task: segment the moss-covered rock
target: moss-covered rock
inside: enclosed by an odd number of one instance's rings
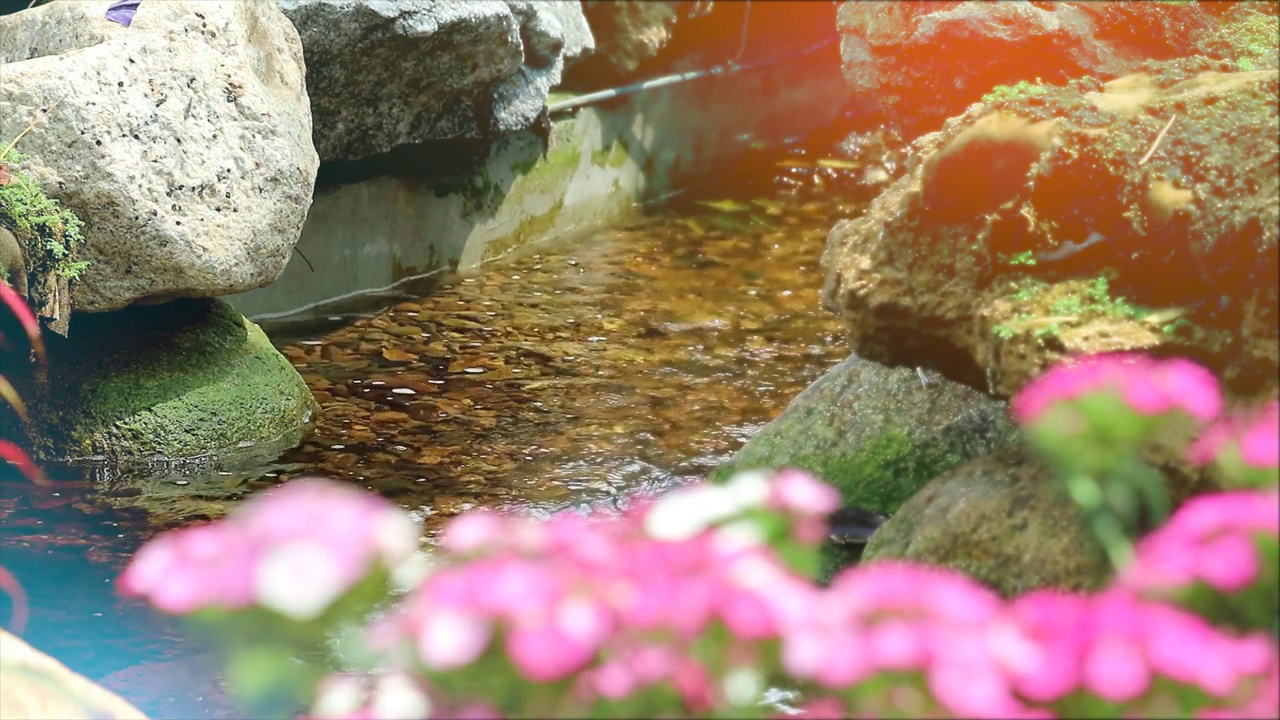
[[[872,123],[888,122],[910,138],[937,128],[944,119],[958,113],[996,87],[1039,78],[1115,77],[1130,72],[1144,60],[1177,57],[1191,53],[1196,39],[1205,37],[1215,24],[1199,3],[999,2],[900,2],[850,0],[840,3],[837,19],[842,39],[842,67],[852,92],[868,98],[867,119]]]
[[[912,145],[915,167],[877,198],[863,215],[833,227],[824,258],[827,307],[843,314],[853,351],[878,362],[939,368],[963,382],[1004,397],[1065,356],[1114,351],[1190,356],[1218,373],[1232,393],[1247,399],[1275,396],[1280,363],[1276,274],[1280,272],[1280,147],[1276,140],[1280,77],[1274,69],[1230,73],[1227,61],[1195,57],[1142,64],[1140,71],[1104,84],[1087,78],[1060,85],[1036,84],[995,93]]]
[[[76,315],[75,330],[67,340],[51,343],[47,379],[24,392],[31,405],[33,449],[39,458],[50,459],[103,457],[120,460],[174,459],[296,443],[305,431],[317,406],[300,376],[259,328],[220,300],[180,300],[160,305],[130,308],[112,313]]]
[[[846,504],[889,515],[933,477],[1012,442],[1017,435],[1007,419],[1005,404],[929,372],[927,388],[915,370],[908,368],[889,368],[852,355],[798,395],[781,415],[759,431],[731,461],[717,469],[712,478],[723,479],[739,469],[797,467],[814,473],[839,489]],[[826,573],[852,559],[852,548],[830,547]]]
[[[1051,469],[1031,459],[1020,447],[1012,447],[968,463],[929,482],[872,536],[861,559],[866,563],[889,558],[916,561],[960,570],[1010,598],[1038,588],[1056,588],[1081,591],[1098,590],[1112,575],[1108,559],[1089,530],[1080,511],[1054,478]]]

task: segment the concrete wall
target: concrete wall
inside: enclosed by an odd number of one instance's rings
[[[731,166],[750,143],[800,136],[835,119],[847,94],[840,70],[837,46],[758,69],[698,79],[576,110],[555,120],[546,158],[542,157],[542,144],[531,131],[499,138],[467,177],[446,182],[430,180],[432,158],[411,161],[423,165],[421,174],[390,174],[318,190],[297,247],[314,269],[297,252],[281,278],[270,286],[228,298],[240,311],[258,321],[268,321],[360,310],[384,303],[389,295],[424,293],[449,269],[465,273],[496,257],[550,238],[561,238],[622,222],[636,207]]]

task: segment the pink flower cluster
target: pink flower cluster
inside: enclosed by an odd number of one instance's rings
[[[638,505],[619,519],[564,514],[545,521],[479,512],[461,516],[447,528],[441,547],[457,561],[436,569],[407,601],[400,612],[374,631],[377,644],[404,642],[415,648],[416,661],[429,671],[446,672],[464,667],[481,658],[495,642],[526,682],[549,683],[577,675],[576,697],[579,701],[616,700],[663,682],[675,687],[689,710],[710,710],[716,698],[712,675],[689,649],[716,622],[745,643],[773,638],[809,608],[818,589],[780,563],[746,512],[768,507],[787,517],[795,528],[818,522],[839,505],[838,493],[806,474],[786,470],[773,477],[747,473],[722,486],[702,485],[679,489],[650,505]],[[669,533],[690,534],[676,541],[653,537]],[[824,535],[805,532],[815,546]]]
[[[1203,582],[1221,593],[1235,593],[1253,584],[1259,575],[1261,564],[1256,536],[1260,535],[1280,536],[1280,493],[1273,490],[1265,492],[1226,492],[1200,496],[1187,501],[1167,523],[1141,540],[1136,549],[1135,559],[1122,573],[1119,584],[1132,590],[1160,594],[1185,588],[1197,582]]]
[[[845,709],[849,711],[933,716],[941,709],[965,716],[1027,717],[1030,711],[1015,697],[1008,676],[1009,669],[1027,654],[1020,630],[1009,622],[1003,602],[993,593],[960,574],[919,565],[879,562],[842,572],[783,635],[782,662],[789,675],[831,691],[845,690],[885,673],[923,675],[928,693],[941,707],[926,702],[925,693],[896,694],[885,708],[870,704]]]
[[[803,683],[820,700],[808,708],[814,712],[1050,718],[1082,693],[1136,708],[1159,708],[1170,683],[1194,687],[1225,705],[1274,706],[1265,693],[1277,671],[1277,647],[1266,635],[1235,637],[1220,633],[1198,616],[1140,596],[1123,584],[1094,597],[1041,591],[1009,603],[958,572],[886,561],[844,571],[825,590],[790,572],[766,546],[752,540],[731,516],[684,540],[656,540],[645,529],[657,507],[651,505],[612,521],[569,515],[542,521],[478,513],[461,517],[449,527],[443,545],[454,560],[437,569],[378,634],[383,642],[412,646],[416,665],[432,673],[463,672],[483,657],[505,656],[525,683],[548,683],[572,678],[569,706],[582,713],[596,701],[619,701],[664,684],[678,692],[686,712],[698,714],[756,700],[731,697],[734,683],[761,692],[763,676],[748,677],[777,643],[776,663],[786,678]],[[730,631],[712,658],[694,648],[715,624]],[[860,695],[859,687],[886,676],[894,678],[879,696]],[[1174,528],[1202,523],[1200,507],[1192,503],[1187,518],[1175,515]],[[703,497],[702,487],[674,491],[664,502]],[[787,501],[813,518],[830,504]],[[792,495],[774,488],[758,496],[774,503]],[[803,485],[800,473],[773,479]]]
[[[147,598],[154,606],[169,613],[184,614],[206,608],[241,609],[259,605],[299,620],[316,617],[378,566],[390,571],[413,556],[418,550],[420,533],[415,523],[397,507],[378,496],[333,481],[300,478],[251,499],[222,520],[162,533],[139,550],[118,581],[123,594]]]
[[[1221,702],[1248,703],[1266,689],[1278,670],[1275,641],[1263,633],[1240,637],[1223,634],[1200,617],[1163,603],[1144,600],[1119,586],[1093,596],[1039,590],[1018,599],[1011,604],[1011,617],[1031,644],[1018,648],[1018,662],[1010,666],[1010,682],[1020,695],[1035,703],[1050,704],[1064,699],[1079,689],[1114,704],[1147,702],[1160,708],[1161,679],[1183,686],[1197,688]]]
[[[599,708],[653,707],[646,698],[676,697],[685,713],[701,715],[753,708],[769,684],[801,684],[811,715],[867,714],[1044,717],[1081,712],[1080,699],[1099,698],[1135,715],[1178,712],[1192,687],[1210,699],[1209,706],[1261,715],[1280,713],[1280,651],[1270,634],[1228,636],[1193,614],[1144,594],[1198,578],[1227,593],[1255,580],[1260,562],[1248,542],[1254,532],[1277,536],[1277,493],[1231,493],[1193,500],[1138,548],[1138,561],[1113,588],[1093,596],[1040,591],[1008,603],[961,574],[943,569],[884,561],[844,571],[825,589],[787,567],[770,540],[813,548],[824,534],[812,530],[840,501],[834,491],[802,472],[742,473],[721,486],[687,486],[614,518],[565,514],[546,520],[477,512],[461,516],[446,529],[438,562],[399,607],[370,626],[367,637],[385,664],[373,677],[332,676],[322,684],[311,712],[315,718],[493,717],[500,713],[599,714]],[[418,531],[407,516],[382,499],[332,482],[304,479],[254,499],[223,521],[162,535],[139,552],[121,580],[124,590],[171,612],[263,606],[295,619],[315,618],[374,569],[393,570],[417,551]]]
[[[1190,461],[1199,465],[1207,465],[1224,458],[1224,454],[1237,453],[1244,465],[1254,469],[1273,470],[1280,468],[1280,400],[1273,400],[1257,412],[1226,417],[1211,426],[1188,448],[1187,455]]]
[[[1238,704],[1256,702],[1278,670],[1275,644],[1263,634],[1237,638],[1220,633],[1200,617],[1165,604],[1143,600],[1122,587],[1091,596],[1040,590],[1007,604],[963,576],[939,569],[881,562],[842,573],[800,627],[788,628],[783,641],[784,666],[795,677],[816,683],[828,696],[811,711],[816,715],[831,716],[840,691],[886,673],[920,674],[927,693],[890,692],[886,698],[860,698],[840,710],[914,716],[946,713],[971,717],[1050,717],[1066,709],[1074,694],[1083,692],[1120,705],[1160,707],[1159,680],[1198,688],[1213,697]]]
[[[1094,393],[1112,393],[1138,414],[1149,416],[1159,415],[1175,410],[1181,410],[1195,420],[1206,422],[1216,418],[1223,407],[1217,380],[1209,371],[1185,359],[1160,360],[1137,354],[1116,353],[1087,356],[1055,366],[1025,386],[1012,401],[1011,410],[1015,420],[1024,425],[1036,423],[1049,408],[1061,401],[1072,401]]]

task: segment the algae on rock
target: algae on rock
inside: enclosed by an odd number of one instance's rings
[[[759,431],[730,461],[716,470],[713,477],[720,480],[741,469],[796,467],[813,473],[840,490],[844,503],[882,514],[892,514],[927,482],[950,469],[1016,441],[1016,432],[1008,420],[1005,404],[929,372],[927,388],[914,369],[888,367],[851,355],[796,397],[782,414]],[[851,560],[836,546],[828,548],[824,575]]]
[[[960,571],[996,589],[1006,597],[1013,597],[1043,587],[1087,592],[1101,588],[1111,576],[1110,562],[1088,527],[1081,512],[1048,467],[1032,459],[1022,447],[1011,447],[968,463],[930,481],[872,536],[862,557],[864,563],[893,559],[927,563]]]
[[[834,226],[824,255],[826,307],[843,314],[853,350],[876,361],[937,368],[966,383],[1005,397],[1061,358],[1084,353],[1131,351],[1191,356],[1220,374],[1230,392],[1247,399],[1274,395],[1280,358],[1276,276],[1280,269],[1280,149],[1276,136],[1280,76],[1273,70],[1230,72],[1227,62],[1200,57],[1143,64],[1137,73],[1100,85],[1078,81],[1040,91],[997,93],[913,144],[913,154],[923,161],[879,196],[861,217]],[[1030,162],[1006,162],[1014,150]]]
[[[71,309],[72,285],[89,263],[78,259],[82,238],[83,221],[72,210],[63,206],[58,200],[48,197],[34,182],[18,171],[6,168],[9,181],[0,186],[0,227],[11,228],[20,247],[26,283],[25,291],[36,315],[44,319],[49,330],[65,336],[68,332]],[[9,273],[15,268],[4,268]],[[21,159],[11,155],[8,159]]]
[[[300,376],[257,326],[220,300],[181,300],[155,306],[133,307],[110,313],[78,315],[76,331],[69,339],[49,344],[48,380],[25,392],[33,408],[33,450],[42,459],[108,458],[118,460],[164,460],[223,454],[254,447],[295,445],[305,431],[317,406]]]

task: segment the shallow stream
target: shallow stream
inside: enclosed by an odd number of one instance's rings
[[[857,203],[806,199],[803,193],[767,193],[767,198],[687,202],[662,209],[631,225],[495,262],[476,276],[455,279],[427,297],[404,301],[331,330],[272,335],[311,387],[322,409],[316,431],[301,445],[273,461],[209,472],[205,467],[146,478],[144,494],[136,477],[104,469],[60,471],[62,479],[85,481],[52,497],[35,498],[14,480],[0,483],[0,560],[26,586],[33,609],[26,639],[74,669],[109,686],[155,717],[236,717],[236,712],[221,695],[206,647],[182,635],[175,623],[112,595],[112,580],[139,542],[159,530],[217,516],[245,495],[291,477],[317,475],[351,480],[411,508],[433,535],[447,518],[479,505],[537,513],[601,504],[620,506],[637,492],[655,491],[701,477],[729,456],[803,388],[846,355],[838,318],[819,310],[820,256],[833,219],[856,214]],[[7,600],[0,599],[0,618],[8,618]]]

